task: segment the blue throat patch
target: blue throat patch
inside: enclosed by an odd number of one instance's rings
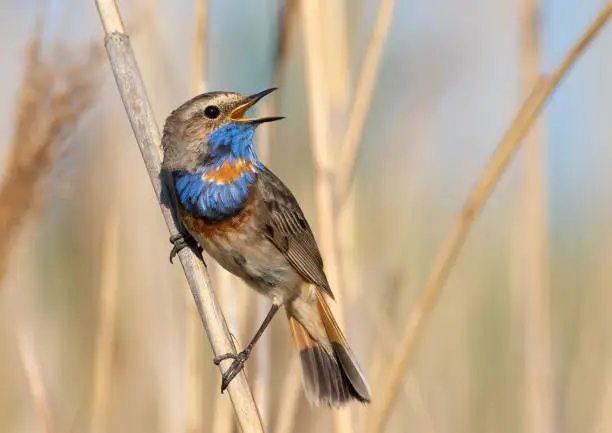
[[[213,221],[221,221],[237,214],[243,209],[249,195],[250,187],[255,180],[258,172],[262,170],[263,166],[257,157],[254,149],[253,140],[255,126],[247,123],[227,122],[208,136],[208,145],[207,162],[198,168],[195,173],[180,171],[174,173],[175,184],[180,202],[187,211]]]

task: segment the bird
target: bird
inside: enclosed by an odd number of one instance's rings
[[[254,144],[254,132],[260,124],[284,119],[280,117],[247,118],[246,112],[265,96],[278,89],[272,88],[248,96],[233,92],[215,91],[198,95],[176,108],[165,121],[162,139],[163,159],[161,168],[174,187],[176,211],[184,231],[172,239],[171,259],[183,247],[196,245],[228,271],[245,281],[247,285],[271,300],[272,304],[268,314],[248,345],[239,353],[228,353],[214,358],[215,365],[226,359],[234,360],[222,376],[221,393],[242,369],[256,343],[280,308],[285,308],[293,341],[299,353],[303,387],[308,401],[313,405],[337,408],[351,401],[371,403],[371,392],[367,380],[329,306],[334,297],[324,271],[323,261],[311,229],[295,197],[286,185],[258,159]]]

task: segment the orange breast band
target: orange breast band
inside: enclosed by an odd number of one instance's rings
[[[245,173],[253,171],[252,163],[243,159],[236,159],[233,164],[229,161],[226,160],[220,167],[213,171],[206,172],[202,174],[202,179],[209,182],[213,182],[220,185],[231,183],[237,180]]]

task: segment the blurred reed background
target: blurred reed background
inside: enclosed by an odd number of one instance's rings
[[[159,124],[178,105],[202,90],[222,89],[250,93],[275,85],[281,90],[260,109],[287,116],[284,121],[260,129],[257,143],[266,162],[293,189],[317,235],[347,334],[374,390],[374,404],[336,413],[307,405],[302,393],[298,367],[285,321],[278,318],[246,367],[267,432],[376,432],[390,368],[408,321],[448,233],[501,138],[540,73],[550,73],[606,4],[604,0],[463,0],[459,1],[321,0],[207,0],[121,0],[120,4]],[[93,2],[71,0],[25,1],[3,0],[0,24],[4,30],[0,95],[0,129],[4,136],[0,198],[0,432],[233,432],[235,427],[227,396],[219,394],[220,378],[179,266],[168,264],[168,236],[102,49],[103,34]],[[612,108],[612,30],[605,28],[567,76],[477,220],[418,340],[383,429],[387,432],[463,432],[612,433],[612,268],[610,261],[612,197],[606,187],[612,180],[612,128],[605,118]],[[247,342],[269,304],[209,261],[217,292],[239,348]]]

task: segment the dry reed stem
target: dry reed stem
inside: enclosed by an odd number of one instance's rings
[[[455,262],[462,245],[475,218],[490,195],[517,149],[555,88],[574,63],[606,23],[612,14],[612,5],[607,4],[576,44],[572,48],[551,76],[542,78],[529,97],[524,103],[499,145],[492,159],[476,187],[468,199],[439,255],[433,270],[417,303],[409,315],[405,330],[396,355],[392,361],[389,369],[388,378],[378,394],[380,401],[379,408],[374,414],[372,432],[383,433],[405,372],[414,350],[415,344],[422,331],[425,321],[436,302],[442,288]]]
[[[306,58],[309,123],[311,137],[310,141],[316,172],[316,187],[317,221],[319,229],[319,237],[321,248],[326,265],[326,269],[331,286],[336,290],[339,283],[339,274],[337,266],[337,252],[335,243],[334,224],[333,188],[332,179],[334,167],[330,157],[329,116],[329,103],[325,75],[325,65],[322,51],[323,37],[320,33],[318,25],[320,13],[320,4],[319,0],[300,2],[301,10],[303,37]]]
[[[272,349],[271,332],[266,332],[259,340],[256,355],[256,373],[254,377],[254,392],[258,403],[263,424],[266,429],[270,428],[272,421],[271,415],[270,392],[272,365]],[[273,85],[279,85],[283,75],[291,44],[292,33],[299,0],[285,0],[278,18],[278,26],[274,64],[271,81]],[[281,423],[281,427],[292,431],[288,417],[294,417],[301,394],[301,373],[295,358],[291,362],[291,366],[287,371],[283,383],[282,397],[276,410],[278,414],[277,423]],[[258,154],[264,164],[269,163],[271,151],[275,137],[273,128],[263,128],[258,132],[259,136],[257,141],[258,149]],[[262,103],[259,113],[260,117],[272,116],[277,112],[278,102],[278,94],[272,94]],[[257,295],[257,325],[263,321],[269,310],[270,304],[267,298]]]
[[[208,0],[196,0],[196,4],[194,33],[192,59],[192,79],[194,91],[197,95],[205,92],[207,87],[206,83],[207,81],[206,67],[207,57],[207,44]]]
[[[612,368],[609,362],[602,381],[603,386],[602,387],[601,397],[595,415],[592,429],[590,431],[593,433],[609,433],[612,429]],[[608,360],[612,354],[610,350],[607,350]]]
[[[330,305],[340,325],[344,324],[341,300],[344,292],[341,266],[338,228],[336,215],[334,163],[331,157],[332,150],[329,124],[331,115],[330,94],[324,46],[324,41],[332,36],[322,33],[319,23],[322,19],[322,0],[313,0],[300,3],[303,36],[302,40],[305,47],[310,139],[316,174],[316,206],[317,212],[318,240],[325,263],[327,277],[336,297],[337,302]],[[350,406],[334,412],[335,431],[339,433],[348,433],[353,431]],[[329,26],[322,28],[329,30]]]
[[[240,340],[241,339],[239,319],[242,315],[240,310],[241,306],[238,301],[234,278],[230,273],[217,263],[215,263],[213,275],[222,308],[224,312],[229,328],[232,333],[232,344],[236,347],[242,347]],[[231,406],[227,400],[221,394],[217,394],[214,403],[214,411],[212,429],[212,433],[232,433],[235,425],[233,417],[231,417]],[[264,426],[258,401],[259,416]],[[249,371],[245,365],[245,371]]]
[[[29,389],[36,411],[38,420],[40,424],[41,431],[45,433],[53,433],[55,430],[46,388],[42,376],[40,365],[35,350],[31,335],[23,329],[17,329],[16,334],[20,359],[27,379]]]
[[[279,25],[276,41],[276,47],[274,61],[273,83],[277,82],[284,71],[284,67],[291,42],[292,30],[294,26],[295,17],[299,0],[285,0],[281,10],[280,16],[278,21]]]
[[[185,294],[186,310],[186,351],[187,373],[187,433],[200,433],[204,431],[204,420],[203,416],[205,402],[203,388],[203,346],[201,338],[201,328],[200,319],[192,301],[190,293],[186,290]],[[200,94],[206,91],[207,30],[208,26],[208,0],[196,0],[192,61],[192,85],[194,94]],[[217,394],[217,399],[222,399],[221,395]]]
[[[345,113],[351,98],[351,71],[349,57],[348,26],[348,15],[346,11],[346,2],[342,0],[329,1],[324,0],[319,2],[318,27],[324,41],[320,49],[325,67],[325,79],[330,121],[331,126],[336,124],[339,118],[346,119]],[[337,141],[335,128],[332,126],[329,132],[332,145],[336,149]]]
[[[550,299],[548,275],[547,246],[544,138],[540,122],[536,122],[526,138],[524,155],[525,159],[523,187],[523,205],[520,210],[521,214],[517,220],[522,222],[519,238],[520,242],[517,246],[522,267],[519,291],[523,293],[524,317],[522,324],[525,348],[524,379],[524,416],[526,431],[536,433],[552,433],[554,429],[554,402],[553,375],[551,361]],[[539,61],[540,57],[540,30],[538,0],[522,0],[522,61],[523,89],[530,89],[537,80],[540,73]]]
[[[204,406],[205,404],[203,382],[203,348],[201,343],[202,339],[201,322],[198,312],[193,303],[188,287],[184,287],[187,289],[185,294],[186,302],[186,344],[187,382],[186,386],[187,390],[187,416],[186,420],[188,433],[204,433]]]
[[[107,431],[107,425],[109,400],[112,377],[112,371],[115,335],[116,297],[117,297],[119,265],[119,224],[118,217],[115,211],[111,210],[107,216],[104,233],[100,282],[100,295],[98,315],[98,326],[96,334],[93,376],[93,394],[90,430],[93,433],[102,433]]]
[[[117,5],[114,0],[95,0],[105,32],[105,44],[108,56],[124,106],[131,124],[155,193],[161,207],[161,211],[169,231],[173,236],[179,232],[173,206],[167,205],[176,202],[174,190],[166,187],[168,183],[165,174],[161,173],[161,154],[159,130],[148,99],[129,39],[125,32]],[[180,250],[178,255],[215,356],[223,354],[234,350],[228,328],[211,286],[209,276],[204,264],[190,248]],[[239,426],[243,432],[263,432],[257,407],[251,393],[243,371],[229,384],[228,391]],[[220,365],[220,370],[224,371],[231,363],[230,359]]]
[[[355,168],[364,127],[379,71],[383,49],[388,35],[393,15],[395,0],[380,0],[376,19],[362,64],[355,92],[355,97],[352,105],[347,128],[340,149],[340,156],[337,161],[338,166],[337,170],[336,187],[339,208],[343,204],[348,196]]]
[[[273,432],[278,433],[293,432],[296,421],[299,400],[302,396],[301,376],[299,355],[295,352],[289,364],[284,380],[282,388],[279,395],[282,396],[280,405],[277,411],[277,415]]]
[[[5,274],[9,260],[9,255],[19,232],[33,212],[36,204],[41,197],[41,188],[54,161],[60,155],[67,140],[85,111],[92,104],[97,88],[96,70],[99,65],[99,61],[96,51],[92,49],[90,56],[82,61],[68,54],[61,63],[51,60],[58,57],[49,55],[49,61],[42,56],[39,36],[35,35],[27,50],[27,55],[17,100],[15,127],[0,188],[0,238],[4,240],[0,244],[0,281]]]
[[[271,382],[270,378],[272,359],[272,354],[271,331],[264,333],[258,342],[258,347],[256,361],[256,374],[254,377],[254,393],[259,406],[261,416],[264,427],[269,427],[270,401],[270,395],[269,390]],[[267,298],[257,295],[257,323],[262,323],[270,309],[270,303]]]
[[[270,386],[270,378],[272,355],[271,332],[269,331],[263,334],[257,344],[256,359],[256,373],[254,377],[254,391],[264,427],[269,427],[270,401],[270,396],[268,391]],[[259,133],[258,144],[258,153],[262,162],[268,164],[272,143],[272,139],[271,128],[263,128]],[[270,302],[268,298],[261,296],[257,294],[256,302],[257,308],[256,321],[256,325],[262,323],[270,308]],[[263,104],[259,112],[259,117],[265,117],[272,116],[276,110],[278,98],[272,98],[264,104]],[[276,55],[282,55],[283,59],[275,58],[275,69],[273,76],[278,77],[283,66],[287,47],[282,50],[278,50]],[[282,17],[283,19],[289,16],[286,11]],[[284,33],[281,37],[287,37]]]

